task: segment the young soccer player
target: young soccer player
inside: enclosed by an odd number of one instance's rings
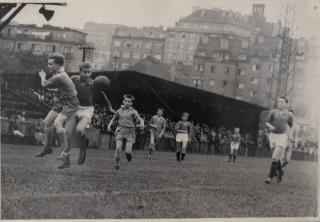
[[[53,130],[52,125],[56,128],[58,134],[62,149],[64,150],[68,148],[68,144],[66,132],[64,126],[64,124],[68,118],[70,118],[77,109],[79,105],[79,102],[77,96],[77,92],[73,83],[71,79],[68,75],[64,70],[64,55],[54,53],[48,56],[48,71],[54,75],[46,81],[46,74],[42,69],[39,73],[40,78],[42,87],[46,88],[50,91],[56,92],[58,99],[44,120],[44,140],[45,145],[43,151],[36,155],[36,157],[42,157],[48,154],[52,154],[51,143],[52,145]],[[65,153],[63,152],[61,155]]]
[[[150,139],[149,152],[148,159],[152,160],[152,156],[156,148],[157,143],[159,139],[161,139],[166,127],[166,122],[162,115],[164,110],[162,108],[158,108],[157,113],[157,114],[152,117],[150,121]]]
[[[123,96],[123,104],[120,109],[117,110],[114,116],[110,122],[108,126],[108,131],[111,132],[111,128],[116,120],[117,124],[117,127],[115,132],[116,148],[114,155],[115,165],[115,169],[118,170],[120,169],[120,158],[122,147],[125,146],[125,151],[127,160],[129,163],[132,159],[132,146],[135,141],[135,128],[137,123],[137,127],[144,128],[144,122],[138,113],[132,106],[134,101],[134,97],[128,93]]]
[[[286,110],[286,106],[288,103],[288,99],[285,97],[279,97],[277,103],[277,109],[271,111],[268,116],[266,120],[266,125],[270,132],[269,137],[270,147],[273,151],[272,156],[271,168],[270,166],[269,177],[264,181],[268,184],[270,184],[273,177],[276,176],[278,170],[278,182],[280,182],[282,177],[281,164],[281,158],[283,157],[285,149],[287,145],[288,138],[287,133],[287,126],[292,127],[293,123],[293,115]]]
[[[234,133],[232,135],[232,140],[230,144],[230,149],[229,160],[227,161],[231,162],[231,159],[234,163],[235,162],[238,150],[240,146],[241,137],[240,132],[240,130],[237,126],[234,130]]]
[[[191,140],[191,128],[192,124],[191,123],[187,121],[189,116],[189,114],[185,112],[182,114],[181,121],[178,122],[176,126],[176,130],[177,134],[176,135],[176,158],[179,163],[183,163],[181,162],[185,160],[184,159],[186,154],[186,150],[187,146],[189,140]]]
[[[97,89],[94,88],[93,80],[91,79],[92,69],[92,65],[87,62],[80,64],[80,70],[79,75],[75,75],[71,77],[75,85],[78,92],[79,106],[77,110],[66,123],[66,131],[69,139],[73,132],[79,142],[80,140],[80,150],[77,162],[78,164],[82,164],[85,162],[86,152],[86,144],[85,129],[89,124],[94,113],[93,99],[96,94],[99,93]],[[70,161],[70,156],[66,156],[65,158],[61,158],[63,161],[59,168],[61,169],[65,168],[69,168],[71,166]],[[112,109],[111,104],[103,91],[100,92],[105,96],[110,112]],[[70,152],[71,145],[69,142],[69,148],[64,152]]]

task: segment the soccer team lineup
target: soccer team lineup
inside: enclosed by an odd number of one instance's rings
[[[71,167],[71,152],[72,154],[71,135],[77,138],[79,146],[79,155],[77,161],[78,165],[84,164],[86,159],[86,149],[87,145],[85,135],[85,130],[90,122],[94,112],[94,96],[97,92],[102,95],[109,110],[113,116],[107,127],[107,132],[114,132],[116,145],[113,158],[113,170],[118,171],[122,168],[120,158],[123,149],[128,163],[134,160],[132,148],[136,138],[136,129],[143,129],[145,126],[145,122],[134,107],[134,96],[128,93],[123,95],[122,104],[120,108],[113,107],[104,90],[111,84],[110,80],[105,76],[100,75],[93,79],[91,77],[93,69],[91,63],[87,62],[80,63],[80,70],[78,75],[69,76],[64,69],[64,56],[60,54],[54,53],[48,56],[48,64],[47,71],[50,75],[49,79],[47,74],[44,70],[40,70],[39,74],[41,81],[41,86],[50,92],[54,92],[57,98],[53,106],[46,116],[43,122],[44,132],[44,147],[41,152],[37,153],[34,157],[43,158],[53,153],[52,145],[53,141],[53,130],[56,130],[61,146],[61,152],[57,158],[61,163],[57,168],[61,170]],[[267,178],[263,181],[267,184],[271,184],[274,178],[280,183],[284,174],[284,168],[290,161],[292,153],[296,143],[297,132],[294,119],[294,111],[290,108],[288,98],[280,96],[277,100],[277,105],[276,109],[270,111],[265,122],[265,127],[268,133],[269,142],[271,154],[270,168],[266,170]],[[188,148],[188,142],[191,142],[193,124],[188,120],[192,117],[186,112],[182,112],[180,121],[175,124],[175,136],[176,160],[178,165],[187,164],[188,160],[186,156]],[[164,108],[158,107],[149,122],[150,136],[150,142],[148,148],[147,161],[151,161],[155,155],[157,144],[164,134],[166,127],[166,121],[163,116],[165,112]],[[235,127],[231,137],[230,150],[229,155],[226,161],[235,163],[238,151],[241,144],[241,136],[239,127]]]

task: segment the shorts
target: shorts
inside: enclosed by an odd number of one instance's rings
[[[176,136],[176,142],[188,142],[189,141],[189,137],[187,133],[178,133]]]
[[[72,106],[65,105],[62,107],[62,111],[59,113],[68,117],[70,117],[77,111],[79,106]]]
[[[135,128],[131,128],[117,127],[116,131],[115,132],[115,136],[116,134],[115,139],[116,141],[119,140],[123,141],[124,139],[127,143],[128,142],[134,143],[135,141],[136,136],[135,132]]]
[[[269,134],[269,138],[270,148],[272,149],[278,146],[280,146],[286,148],[288,143],[288,137],[286,133],[282,134],[277,134],[271,133]]]
[[[158,140],[160,135],[160,131],[154,130],[150,130],[150,136],[153,136],[155,140]]]
[[[75,114],[77,118],[87,117],[91,122],[91,119],[94,113],[94,107],[92,106],[79,106]]]
[[[231,154],[234,150],[238,150],[240,145],[240,143],[231,142]]]

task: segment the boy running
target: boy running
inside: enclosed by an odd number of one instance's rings
[[[238,150],[240,146],[241,137],[240,133],[240,129],[238,127],[234,129],[234,133],[232,135],[232,140],[230,144],[230,151],[229,158],[228,162],[231,162],[232,159],[234,163],[235,162]]]
[[[266,121],[266,125],[270,132],[269,136],[270,146],[271,150],[273,150],[272,157],[271,168],[270,166],[269,177],[264,181],[268,184],[270,184],[273,177],[277,175],[278,170],[278,182],[280,182],[282,175],[281,164],[281,160],[284,154],[288,139],[287,130],[288,125],[291,128],[293,125],[293,118],[292,114],[287,111],[286,106],[289,100],[285,97],[279,97],[277,103],[277,109],[271,111],[268,116]]]
[[[163,109],[158,107],[157,114],[152,117],[150,121],[150,139],[149,152],[148,159],[152,160],[152,156],[156,148],[157,143],[159,139],[161,139],[166,127],[166,122],[162,115],[163,115]]]
[[[191,140],[191,128],[192,124],[191,123],[187,121],[189,116],[189,114],[185,112],[182,115],[181,119],[182,120],[177,123],[176,128],[177,135],[176,136],[176,158],[179,163],[183,163],[181,162],[185,160],[184,159],[186,154],[186,150],[187,146],[189,140]]]
[[[118,170],[120,169],[120,158],[122,147],[125,146],[125,151],[127,160],[129,163],[132,159],[132,146],[135,141],[135,136],[136,138],[135,131],[136,123],[138,123],[137,127],[144,128],[144,122],[138,113],[132,106],[134,101],[134,97],[128,93],[123,96],[123,104],[120,109],[117,110],[114,116],[111,120],[108,126],[108,131],[111,132],[111,128],[116,120],[117,124],[117,127],[115,132],[116,148],[114,155],[115,163],[115,169]]]

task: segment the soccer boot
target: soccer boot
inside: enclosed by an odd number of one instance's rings
[[[269,176],[265,181],[266,182],[264,183],[271,184],[271,180],[272,180]]]
[[[277,178],[277,182],[280,183],[282,179],[283,174],[284,176],[284,172],[282,169],[279,173],[279,174]]]
[[[70,168],[71,167],[70,158],[68,155],[63,161],[62,164],[57,168],[59,169]]]
[[[57,160],[64,160],[65,158],[70,156],[70,152],[68,153],[64,151],[63,150],[57,158]]]
[[[42,157],[49,154],[52,154],[52,149],[51,148],[47,148],[45,149],[39,153],[34,156],[36,157]]]

